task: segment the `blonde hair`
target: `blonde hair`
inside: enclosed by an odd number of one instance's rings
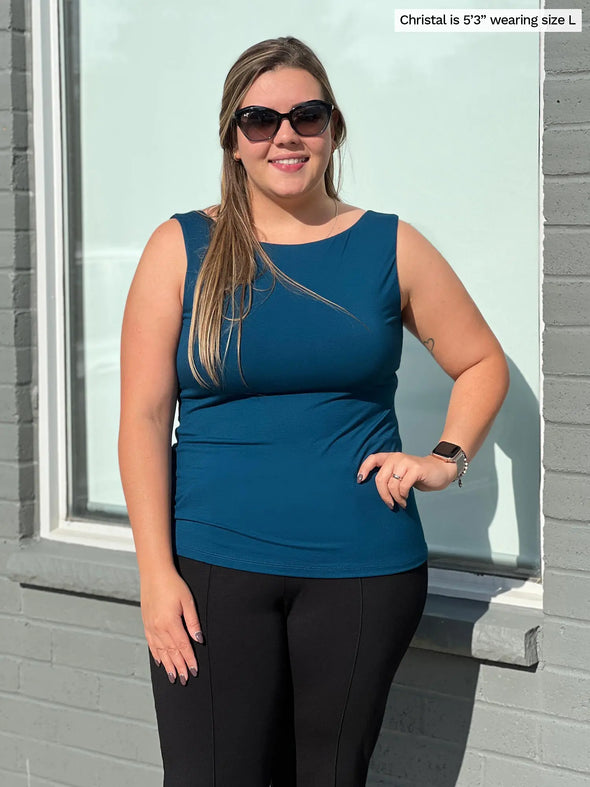
[[[257,239],[253,226],[246,172],[241,162],[233,156],[237,143],[237,127],[233,116],[253,82],[263,73],[285,67],[302,69],[310,73],[321,86],[323,99],[337,106],[325,69],[313,51],[301,41],[293,37],[283,37],[263,41],[247,49],[232,66],[225,80],[221,105],[219,135],[223,153],[220,205],[215,206],[215,221],[212,225],[209,246],[201,265],[195,286],[188,342],[188,359],[192,373],[202,386],[210,387],[197,370],[193,354],[196,337],[201,365],[215,385],[220,385],[219,372],[223,371],[220,348],[223,319],[229,320],[231,324],[224,353],[224,360],[228,350],[234,325],[238,323],[237,355],[240,374],[246,385],[241,366],[242,323],[252,307],[252,283],[256,275],[256,253],[273,276],[273,289],[277,279],[349,314],[347,310],[298,283],[276,267]],[[338,151],[340,165],[340,150],[346,136],[346,127],[341,111],[333,113],[334,148],[324,175],[326,193],[338,201],[338,189],[334,183],[334,152]],[[225,296],[231,294],[231,317],[224,316]],[[235,291],[242,285],[238,316],[236,318]],[[244,311],[246,288],[248,292],[248,305]]]

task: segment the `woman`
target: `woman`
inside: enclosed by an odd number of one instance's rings
[[[225,82],[220,119],[223,160],[222,197],[218,207],[176,215],[156,228],[143,253],[128,295],[122,331],[122,390],[119,450],[121,473],[140,569],[142,607],[167,787],[214,784],[220,787],[358,787],[365,784],[369,761],[379,733],[391,681],[418,625],[427,592],[427,552],[413,491],[441,490],[463,475],[483,441],[508,389],[507,364],[498,342],[446,261],[416,229],[396,217],[339,202],[333,180],[333,156],[345,139],[345,124],[323,67],[311,50],[295,38],[278,38],[251,47],[235,62]],[[429,456],[411,456],[402,451],[393,404],[404,323],[455,381],[440,443]],[[170,456],[170,439],[177,396],[181,417]]]

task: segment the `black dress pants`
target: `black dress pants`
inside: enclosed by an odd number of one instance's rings
[[[199,666],[198,677],[188,676],[188,684],[170,683],[164,669],[149,655],[153,690],[164,770],[164,787],[364,787],[369,763],[380,731],[390,685],[422,615],[427,592],[427,563],[403,573],[355,578],[301,578],[227,568],[179,556],[177,565],[194,596],[206,644],[192,643]]]

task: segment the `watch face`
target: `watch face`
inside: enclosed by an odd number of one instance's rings
[[[449,443],[451,442],[441,441],[436,447],[433,452],[440,456],[445,458],[450,459],[454,457],[461,451],[460,447],[455,444]]]

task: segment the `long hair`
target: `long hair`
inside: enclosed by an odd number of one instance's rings
[[[196,337],[200,362],[214,384],[220,385],[219,373],[223,368],[220,349],[223,319],[231,323],[224,353],[224,360],[228,350],[234,325],[238,324],[237,352],[240,374],[245,384],[241,366],[242,323],[252,307],[252,284],[256,275],[256,254],[272,274],[273,288],[278,280],[349,314],[347,310],[298,283],[276,267],[259,242],[254,231],[246,172],[241,161],[236,160],[233,155],[237,144],[237,127],[233,116],[250,87],[261,74],[284,67],[304,69],[320,83],[323,99],[338,107],[325,69],[313,51],[301,41],[293,37],[281,37],[263,41],[247,49],[232,66],[225,80],[220,113],[219,136],[223,154],[220,204],[214,207],[215,221],[212,225],[209,246],[201,265],[195,286],[188,343],[188,359],[192,373],[203,387],[211,386],[197,371],[193,353]],[[340,150],[346,136],[346,126],[340,110],[333,114],[334,147],[324,177],[326,192],[333,200],[338,200],[341,167]],[[334,183],[334,154],[337,150],[339,158],[338,187]],[[225,316],[225,300],[228,294],[231,298],[231,317]],[[242,284],[238,316],[236,317],[235,293]]]

